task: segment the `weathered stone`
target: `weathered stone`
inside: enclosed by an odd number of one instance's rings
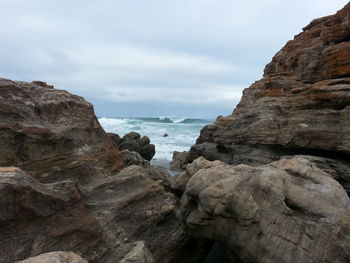
[[[18,263],[88,263],[87,261],[83,259],[78,255],[74,253],[70,252],[60,251],[54,251],[56,252],[52,252],[43,254],[33,257],[27,259],[22,261],[18,261]]]
[[[127,134],[120,140],[119,145],[120,150],[129,149],[127,150],[138,152],[142,157],[143,158],[149,161],[152,159],[155,154],[155,146],[152,144],[150,144],[150,140],[146,135],[141,138],[140,134],[139,134],[135,132],[131,132]]]
[[[175,258],[181,259],[182,250],[186,249],[187,238],[179,220],[175,215],[178,201],[172,193],[166,191],[170,186],[169,176],[161,167],[148,167],[147,169],[133,165],[124,169],[114,176],[96,178],[83,186],[79,189],[76,183],[72,181],[65,181],[44,184],[39,182],[19,169],[14,167],[0,168],[0,248],[1,262],[8,263],[51,251],[63,250],[77,253],[90,262],[97,262],[101,263],[118,262],[135,246],[135,242],[141,238],[153,255],[154,262],[170,262]]]
[[[232,261],[247,262],[291,263],[350,262],[349,244],[350,230],[350,200],[344,189],[332,176],[316,166],[308,159],[300,157],[282,159],[267,165],[254,167],[242,164],[235,166],[224,164],[215,165],[194,171],[188,183],[181,202],[181,213],[191,235],[198,238],[214,240],[225,246],[228,250]]]
[[[135,247],[119,262],[122,263],[154,263],[152,255],[148,250],[145,245],[144,242],[140,241],[138,241],[137,243],[136,241]]]
[[[150,165],[149,161],[146,160],[141,157],[139,153],[132,151],[130,151],[126,149],[121,151],[123,161],[126,166],[135,165],[146,167]]]
[[[32,82],[16,82],[0,78],[0,165],[5,166],[15,165],[29,172],[41,181],[52,182],[59,180],[72,178],[84,181],[90,176],[97,176],[118,171],[123,168],[122,158],[117,146],[113,141],[104,131],[98,122],[94,113],[92,105],[79,96],[72,95],[66,91],[49,88],[44,83]]]
[[[173,154],[172,161],[170,165],[170,169],[176,171],[180,170],[184,170],[185,169],[188,162],[188,154],[190,154],[186,151],[180,152],[174,151]]]
[[[132,165],[124,169],[123,156],[126,162],[126,155],[122,156],[118,148],[118,139],[116,135],[106,134],[98,122],[91,105],[82,98],[63,91],[54,89],[43,82],[17,82],[0,79],[0,166],[19,166],[22,170],[12,167],[0,169],[0,262],[9,263],[52,251],[71,251],[80,255],[90,263],[101,263],[120,262],[135,246],[135,242],[142,240],[152,254],[155,263],[164,263],[176,260],[186,262],[182,255],[187,249],[188,238],[175,214],[178,200],[170,191],[170,176],[163,168],[144,165],[148,168]],[[150,145],[147,137],[136,139],[139,145],[148,149]],[[147,164],[136,152],[136,161]]]
[[[220,161],[215,161],[211,162],[202,157],[200,157],[194,161],[190,164],[187,165],[186,170],[186,171],[175,176],[174,176],[171,184],[171,188],[177,195],[181,196],[184,192],[187,184],[190,179],[195,173],[201,169],[204,169],[219,165],[223,165],[224,163]]]
[[[77,187],[76,183],[69,181],[63,181],[55,183],[43,184],[39,182],[19,169],[14,167],[0,168],[0,194],[1,198],[0,205],[0,248],[1,262],[8,263],[12,262],[50,251],[62,250],[71,251],[85,256],[90,259],[95,257],[100,257],[108,250],[108,246],[104,241],[99,229],[99,224],[95,217],[91,214],[87,206],[81,199],[81,194]]]
[[[305,27],[303,32],[287,43],[274,57],[266,67],[263,79],[256,82],[243,92],[242,99],[231,115],[224,118],[218,118],[214,123],[203,128],[195,145],[191,148],[187,162],[191,162],[199,156],[203,156],[209,160],[214,160],[218,159],[231,164],[245,163],[250,165],[265,164],[278,159],[283,155],[304,154],[316,155],[326,157],[347,159],[350,153],[350,121],[348,117],[350,113],[350,62],[349,58],[350,20],[350,4],[347,5],[334,15],[315,20]]]

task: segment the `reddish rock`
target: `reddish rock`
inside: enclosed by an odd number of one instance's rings
[[[188,163],[199,156],[203,156],[210,160],[218,159],[228,163],[236,163],[259,164],[278,160],[280,156],[287,154],[310,154],[336,158],[347,159],[350,153],[350,91],[350,4],[347,5],[334,15],[314,20],[303,31],[281,49],[266,67],[263,78],[253,84],[243,92],[242,99],[230,116],[218,119],[212,124],[205,127],[189,153]]]
[[[23,82],[16,82],[0,78],[0,165],[13,165],[18,166],[31,173],[38,178],[39,173],[42,181],[53,181],[65,178],[71,178],[73,173],[75,179],[83,179],[88,176],[97,176],[101,173],[107,174],[122,169],[124,165],[116,143],[106,134],[98,122],[94,113],[92,105],[79,96],[73,95],[63,90],[54,89],[43,82],[36,81],[31,83]]]
[[[264,76],[273,75],[279,75],[292,76],[301,81],[307,83],[311,83],[332,78],[342,77],[350,74],[349,67],[350,62],[347,58],[349,54],[349,50],[347,41],[350,41],[350,4],[347,4],[343,9],[339,11],[334,15],[316,19],[312,21],[309,25],[303,28],[303,32],[296,36],[293,40],[288,42],[274,57],[271,62],[265,68]],[[332,64],[334,68],[333,74],[328,71]],[[333,53],[333,57],[331,58],[329,53]],[[335,60],[330,62],[330,58]],[[336,74],[337,72],[342,74]]]
[[[179,219],[175,216],[178,200],[170,191],[170,176],[164,169],[151,166],[136,153],[129,152],[123,157],[118,148],[118,137],[107,135],[98,122],[94,114],[92,105],[80,97],[48,86],[43,82],[26,83],[0,79],[0,166],[12,166],[0,169],[0,258],[2,263],[10,263],[53,251],[70,251],[79,255],[90,263],[128,262],[134,259],[153,259],[154,263],[182,262],[194,256],[202,257],[204,253],[183,254],[190,249],[187,245],[189,240],[182,227]],[[46,255],[28,259],[30,263],[36,260],[62,260],[62,254]],[[145,137],[136,140],[140,146],[150,149],[149,139]],[[123,169],[122,157],[131,164],[135,163],[144,164],[145,168],[133,165]],[[201,247],[196,244],[191,249]],[[11,167],[17,166],[22,169]]]

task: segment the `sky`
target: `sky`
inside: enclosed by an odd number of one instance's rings
[[[243,1],[225,0],[98,0],[0,0],[0,77],[24,81],[41,80],[80,96],[93,103],[97,115],[107,117],[146,117],[164,116],[206,118],[214,118],[219,115],[229,115],[239,101],[243,89],[262,77],[264,67],[278,50],[314,18],[332,14],[343,7],[348,1],[312,0],[247,0]]]

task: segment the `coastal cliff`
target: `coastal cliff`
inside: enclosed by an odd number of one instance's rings
[[[230,116],[218,118],[214,123],[203,128],[198,139],[188,152],[174,154],[173,167],[180,168],[186,166],[185,171],[174,178],[171,187],[181,198],[180,214],[190,236],[202,239],[217,241],[231,262],[290,263],[350,262],[350,183],[350,52],[350,3],[334,15],[314,20],[280,50],[266,67],[263,78],[244,90],[241,101]]]
[[[187,160],[191,161],[199,156],[203,156],[209,160],[214,160],[218,159],[231,164],[265,164],[278,159],[284,154],[311,154],[320,156],[348,158],[350,151],[350,123],[348,117],[350,113],[350,12],[350,4],[347,5],[334,15],[313,20],[310,24],[303,28],[303,32],[290,41],[275,55],[270,63],[266,66],[263,78],[244,90],[241,100],[231,115],[219,119],[202,130],[195,144],[191,149]]]

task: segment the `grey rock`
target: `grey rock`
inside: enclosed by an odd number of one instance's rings
[[[123,161],[126,166],[135,165],[146,167],[150,165],[149,161],[143,159],[139,153],[133,151],[129,151],[128,149],[121,151]]]
[[[135,132],[131,132],[127,134],[120,140],[119,145],[120,150],[129,149],[127,150],[138,152],[142,157],[143,158],[149,161],[152,159],[155,154],[155,146],[152,144],[150,144],[150,140],[146,135],[141,138],[140,134],[139,134]]]
[[[334,179],[332,175],[319,168],[309,159],[302,157],[288,157],[267,165],[253,167],[243,164],[235,166],[224,164],[213,165],[209,167],[204,161],[203,169],[196,169],[189,174],[190,178],[181,201],[181,215],[188,228],[189,234],[197,238],[214,240],[223,245],[229,252],[232,261],[237,260],[238,262],[287,263],[350,262],[350,248],[350,199],[343,187]]]

